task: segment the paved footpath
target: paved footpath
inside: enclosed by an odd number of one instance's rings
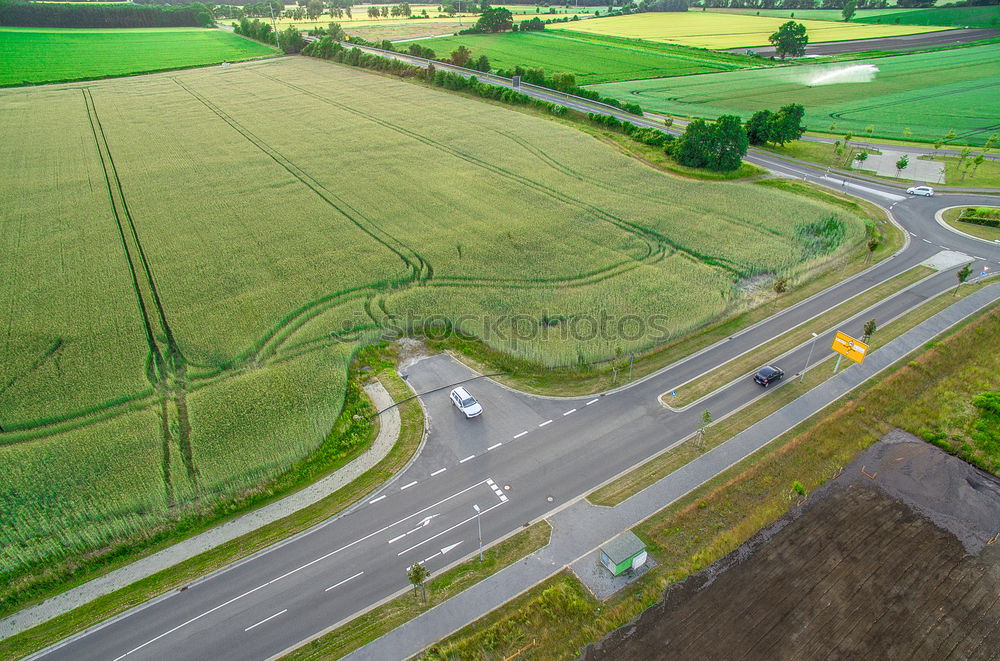
[[[12,615],[0,621],[0,640],[28,629],[98,598],[260,528],[315,503],[353,481],[380,462],[389,452],[398,438],[401,424],[398,410],[394,407],[380,415],[381,425],[378,436],[369,449],[339,470],[288,496],[134,562]],[[380,411],[393,405],[393,400],[381,383],[376,382],[364,387],[376,410]],[[280,543],[288,543],[294,536]]]
[[[553,528],[550,543],[542,549],[508,567],[345,657],[354,661],[408,658],[485,615],[566,567],[624,530],[632,528],[692,490],[763,447],[779,436],[972,314],[1000,298],[1000,282],[987,287],[959,301],[872,353],[862,365],[853,365],[752,426],[613,508],[593,506],[582,498],[547,519]]]

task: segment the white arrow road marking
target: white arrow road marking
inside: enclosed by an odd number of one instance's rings
[[[245,633],[252,629],[273,619],[287,612],[288,609],[285,609],[273,615],[272,615],[257,623],[245,628]]]
[[[452,550],[458,546],[463,542],[460,541],[456,543],[443,548],[438,552],[421,561],[420,560],[420,564],[425,564],[429,561],[439,556],[443,555]]]
[[[396,554],[400,556],[429,542],[436,538],[448,533],[458,527],[475,519],[478,515],[473,515],[445,530],[402,551]],[[484,509],[478,514],[480,515],[485,514],[499,506],[503,505],[503,501],[490,507]]]
[[[325,593],[337,587],[364,574],[364,572],[362,571],[356,574],[333,585],[325,589]]]
[[[415,528],[397,536],[389,540],[388,543],[391,544],[403,538],[408,535],[418,531],[430,524],[432,519],[441,515],[439,514],[433,514],[435,515],[428,516],[419,522]]]

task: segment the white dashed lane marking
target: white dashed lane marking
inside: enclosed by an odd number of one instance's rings
[[[474,459],[476,455],[470,455],[465,458],[459,461],[460,464],[464,463],[473,459]]]
[[[444,472],[448,469],[444,468],[441,468],[429,474],[432,476],[432,477]]]
[[[552,423],[553,422],[551,419],[541,423],[538,425],[540,428]]]
[[[386,498],[385,494],[382,495],[373,499],[369,501],[369,504],[373,504],[382,500]]]
[[[413,481],[409,483],[400,487],[400,490],[404,490],[416,485],[418,483],[417,481]]]
[[[325,592],[332,590],[364,574],[364,572],[362,571],[356,574],[333,585],[325,589]]]
[[[528,431],[522,431],[521,433],[517,434],[512,438],[515,439],[515,440],[524,436],[528,434]]]
[[[499,442],[489,447],[488,446],[487,451],[490,451],[497,448],[501,446],[502,444],[503,443]]]
[[[599,401],[599,398],[596,398],[586,402],[585,406],[589,406],[598,401]]]
[[[569,415],[573,413],[578,409],[574,408],[563,413],[563,415],[564,417]]]
[[[288,609],[285,609],[273,615],[272,615],[257,623],[245,628],[245,632],[247,632],[254,628],[271,620],[287,612]]]

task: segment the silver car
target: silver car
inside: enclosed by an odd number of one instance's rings
[[[928,186],[918,186],[914,187],[911,187],[906,190],[907,194],[926,196],[930,197],[934,195],[934,191],[932,187]]]

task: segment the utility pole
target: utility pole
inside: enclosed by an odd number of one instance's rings
[[[277,46],[281,49],[279,32],[277,28],[273,9],[273,5],[269,3],[268,5],[272,22],[272,27],[274,31]]]
[[[476,514],[478,534],[479,540],[479,556],[480,562],[483,562],[483,547],[481,527],[481,510],[477,503],[473,505],[475,510]]]
[[[812,336],[813,340],[812,341],[805,366],[802,371],[800,375],[800,383],[803,383],[805,373],[809,366],[813,352],[818,334],[813,331]]]

